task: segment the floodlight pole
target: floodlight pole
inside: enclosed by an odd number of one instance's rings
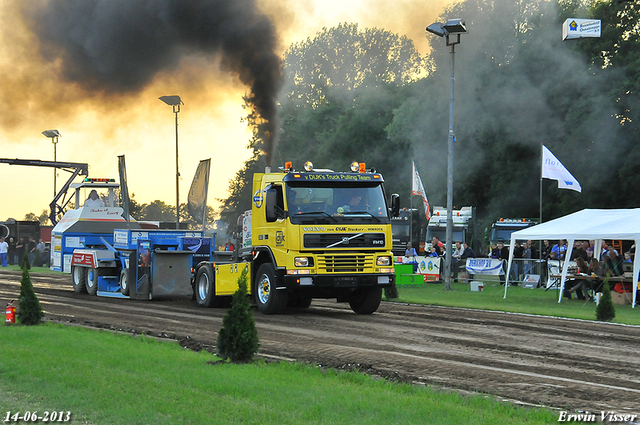
[[[176,230],[179,229],[179,175],[180,177],[179,170],[179,160],[178,137],[178,114],[180,111],[180,104],[176,105],[172,105],[175,116],[175,123],[176,145],[176,156],[175,154],[176,160]]]
[[[427,27],[427,31],[432,33],[441,37],[446,37],[446,46],[450,46],[450,104],[447,165],[447,213],[446,230],[445,253],[445,290],[451,290],[452,255],[453,219],[453,177],[454,163],[453,146],[455,141],[455,137],[453,129],[454,123],[454,83],[455,45],[460,43],[460,35],[467,32],[464,21],[460,19],[448,20],[445,24],[435,23]],[[454,42],[450,37],[455,37]]]
[[[53,144],[54,151],[54,155],[53,186],[53,198],[55,199],[57,192],[57,186],[56,182],[57,172],[57,168],[55,164],[57,161],[57,148],[58,138],[61,136],[58,130],[48,130],[41,132],[45,137],[50,138]]]
[[[175,117],[176,150],[175,159],[176,157],[176,229],[179,229],[179,170],[178,129],[178,114],[180,111],[180,105],[183,104],[179,96],[175,95],[171,96],[163,96],[158,98],[168,105],[172,106]]]
[[[448,142],[447,185],[447,213],[446,236],[445,276],[445,290],[451,290],[452,241],[453,233],[453,181],[454,159],[454,152],[453,150],[455,138],[453,130],[454,122],[454,66],[455,50],[454,48],[457,43],[449,44],[449,35],[446,36],[447,46],[451,46],[450,53],[450,105]],[[460,35],[457,35],[459,44]]]

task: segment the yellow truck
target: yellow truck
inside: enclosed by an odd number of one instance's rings
[[[277,314],[288,308],[308,308],[314,298],[335,299],[339,302],[348,302],[356,314],[371,314],[379,308],[383,288],[393,285],[395,279],[392,252],[391,217],[399,213],[399,196],[393,194],[388,205],[383,186],[383,176],[372,169],[367,170],[364,163],[352,163],[350,172],[336,172],[325,169],[315,169],[308,161],[302,170],[295,170],[289,162],[277,172],[255,173],[253,179],[252,209],[244,213],[239,220],[242,225],[241,240],[231,257],[225,260],[201,262],[195,270],[194,289],[196,300],[201,307],[214,307],[222,305],[238,288],[237,280],[242,270],[247,269],[250,277],[249,290],[253,301],[263,314]]]

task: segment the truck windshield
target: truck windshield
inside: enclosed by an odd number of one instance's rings
[[[286,191],[286,199],[288,215],[292,223],[296,224],[367,223],[389,223],[389,216],[381,184],[368,186],[361,185],[355,186],[348,186],[342,185],[334,187],[326,185],[316,186],[308,183],[304,185],[288,185]]]

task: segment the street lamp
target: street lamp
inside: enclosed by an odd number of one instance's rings
[[[445,290],[451,290],[451,269],[453,220],[452,216],[453,206],[453,145],[455,138],[453,130],[454,116],[454,69],[455,45],[460,43],[460,35],[468,32],[465,23],[462,19],[450,19],[444,24],[437,22],[428,26],[425,30],[440,37],[446,37],[446,46],[451,46],[450,53],[451,74],[450,83],[450,110],[449,123],[448,146],[447,197],[446,253],[445,262]],[[452,36],[456,37],[454,41]]]
[[[58,142],[58,138],[61,136],[58,130],[47,130],[42,132],[47,138],[51,138],[53,143],[54,151],[54,168],[53,173],[54,173],[53,184],[53,197],[55,200],[57,190],[56,185],[56,181],[57,167],[55,167],[55,164],[57,160],[56,155],[57,157],[56,150],[56,146]]]
[[[184,104],[179,96],[175,95],[169,96],[163,96],[159,98],[163,102],[173,107],[173,112],[175,115],[176,141],[176,229],[180,228],[179,227],[179,176],[178,145],[178,114],[180,111],[180,105]]]

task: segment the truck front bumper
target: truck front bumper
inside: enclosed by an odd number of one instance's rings
[[[390,287],[395,281],[395,275],[391,274],[333,274],[317,275],[284,275],[284,283],[287,288],[302,288],[306,287],[329,288],[348,288],[369,287],[373,286],[382,287]]]

